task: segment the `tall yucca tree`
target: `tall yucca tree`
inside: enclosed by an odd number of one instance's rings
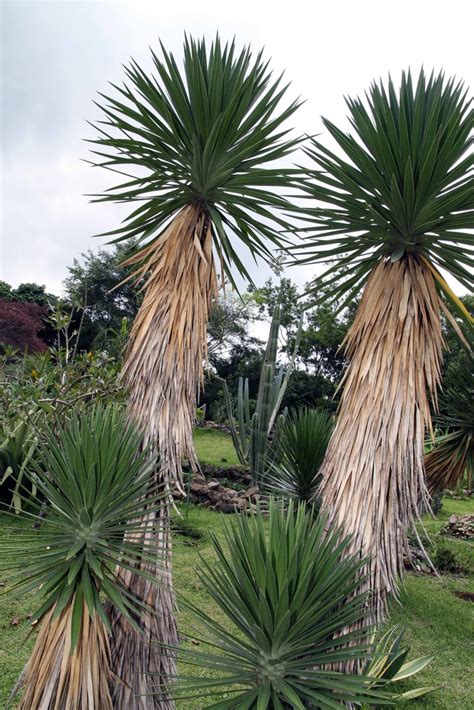
[[[134,268],[132,275],[145,291],[143,301],[132,328],[122,374],[130,392],[129,415],[143,431],[147,445],[159,447],[160,466],[157,475],[169,491],[182,489],[181,458],[186,455],[194,468],[197,464],[192,438],[197,395],[202,379],[210,301],[217,293],[217,269],[234,284],[234,269],[241,277],[250,278],[235,246],[239,241],[253,256],[272,262],[272,247],[285,248],[281,233],[289,227],[282,213],[289,205],[283,194],[292,183],[294,170],[282,168],[280,163],[300,141],[289,137],[286,121],[298,107],[298,100],[280,108],[286,89],[280,78],[273,78],[261,53],[254,60],[248,47],[237,53],[234,43],[222,45],[217,36],[208,50],[205,41],[185,38],[183,67],[161,46],[161,58],[151,51],[156,76],[146,74],[134,60],[125,70],[129,84],[114,86],[115,96],[103,96],[102,111],[106,113],[94,151],[100,159],[94,164],[129,176],[96,200],[129,203],[133,209],[121,227],[107,234],[118,241],[134,237],[140,248],[124,263]],[[155,678],[175,672],[170,653],[158,655],[151,641],[177,642],[169,578],[167,590],[141,589],[144,596],[154,595],[158,618],[143,638],[134,636],[128,626],[116,634],[114,654],[118,664],[116,670],[133,692],[116,700],[120,707],[144,707],[153,704],[152,698],[136,700],[136,691],[147,692],[143,672],[154,671]],[[124,658],[134,656],[135,676],[126,673]],[[135,592],[144,580],[129,577],[128,582]],[[170,555],[166,530],[163,535],[164,555]],[[161,513],[166,527],[167,510]],[[129,693],[124,684],[118,693]],[[173,704],[162,699],[160,707]]]
[[[378,620],[383,616],[388,593],[397,592],[397,581],[403,570],[402,558],[408,532],[428,498],[423,467],[424,431],[431,428],[429,396],[436,402],[443,348],[439,310],[449,313],[448,304],[458,309],[468,322],[469,316],[439,272],[447,272],[467,288],[472,287],[472,251],[474,219],[474,194],[472,144],[473,110],[462,84],[438,74],[427,79],[422,71],[415,83],[410,73],[403,73],[399,92],[391,81],[372,85],[365,100],[347,99],[350,123],[356,134],[346,133],[324,118],[324,124],[337,147],[334,153],[314,138],[306,152],[315,165],[302,189],[316,204],[305,209],[308,225],[302,263],[336,260],[314,283],[314,291],[340,271],[344,276],[332,283],[334,299],[347,303],[363,288],[362,297],[352,326],[344,343],[349,362],[345,376],[338,420],[323,464],[322,505],[329,513],[331,522],[353,535],[352,550],[362,550],[369,558],[369,584],[372,591],[371,614]]]

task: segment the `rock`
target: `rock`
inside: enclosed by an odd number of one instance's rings
[[[199,495],[206,496],[208,491],[208,486],[207,482],[195,481],[194,480],[191,484],[190,488],[190,492],[196,495]]]
[[[209,490],[212,491],[218,490],[220,488],[221,484],[217,481],[209,481],[207,485]]]
[[[234,513],[235,511],[235,505],[221,501],[218,501],[215,506],[214,509],[219,512],[226,513]]]
[[[458,537],[465,539],[474,539],[474,515],[472,514],[458,516],[453,514],[449,519],[447,525],[441,530],[442,534]]]

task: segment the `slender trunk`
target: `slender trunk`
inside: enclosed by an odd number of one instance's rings
[[[129,571],[121,570],[120,574],[130,592],[150,606],[154,613],[144,614],[140,622],[144,633],[138,634],[115,608],[110,613],[113,625],[112,650],[112,666],[118,678],[113,689],[114,708],[131,710],[170,709],[175,705],[166,690],[168,680],[176,674],[175,655],[163,646],[176,646],[178,641],[171,574],[171,543],[169,525],[171,498],[174,493],[184,494],[181,464],[182,458],[186,457],[195,471],[198,467],[192,436],[199,388],[203,377],[203,365],[206,355],[208,313],[211,296],[217,293],[210,223],[198,204],[183,209],[170,224],[158,240],[127,261],[132,265],[138,265],[134,275],[143,282],[144,299],[133,325],[127,350],[123,376],[130,391],[128,413],[144,434],[144,443],[160,454],[155,483],[161,484],[166,494],[166,500],[159,515],[147,515],[145,510],[143,518],[143,535],[152,537],[160,544],[156,569],[145,568],[147,572],[156,577],[156,585]]]
[[[436,392],[440,377],[442,342],[439,301],[432,275],[425,263],[414,256],[406,256],[397,262],[380,261],[370,275],[353,324],[346,338],[345,346],[349,364],[344,380],[338,420],[323,465],[322,501],[329,516],[329,524],[340,526],[353,537],[348,551],[368,556],[366,585],[370,592],[369,622],[380,621],[384,618],[388,594],[397,594],[399,579],[403,572],[403,552],[408,549],[407,534],[419,517],[421,506],[430,508],[424,475],[423,448],[426,429],[431,428],[429,393],[436,404]]]
[[[143,612],[137,621],[141,628],[141,633],[134,629],[116,607],[109,606],[108,612],[112,628],[111,647],[111,664],[117,679],[112,688],[113,707],[118,709],[145,710],[153,708],[173,709],[174,703],[167,689],[169,682],[176,673],[175,653],[166,647],[178,645],[178,634],[175,613],[175,602],[171,574],[171,539],[169,527],[169,503],[165,502],[159,513],[144,514],[143,527],[145,534],[155,536],[158,550],[156,565],[142,564],[140,569],[156,578],[156,583],[128,570],[120,569],[118,574],[126,588],[149,607],[149,612]]]

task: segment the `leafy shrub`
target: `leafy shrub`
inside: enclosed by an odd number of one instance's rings
[[[430,556],[438,572],[445,573],[462,575],[470,573],[474,566],[472,558],[472,552],[465,544],[454,541],[447,541],[437,538],[430,552]]]
[[[179,535],[194,540],[201,540],[205,538],[205,534],[198,524],[186,517],[181,516],[177,516],[173,517],[171,523],[171,527],[174,532]]]

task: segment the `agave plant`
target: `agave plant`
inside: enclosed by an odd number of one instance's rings
[[[425,457],[425,467],[428,490],[433,497],[447,489],[455,489],[466,472],[468,476],[468,481],[472,481],[474,470],[474,418],[472,405],[474,394],[472,355],[465,353],[458,367],[454,370],[455,376],[451,379],[450,386],[442,393],[441,402],[443,414],[438,414],[436,421],[437,426],[443,433],[436,437],[431,450]]]
[[[277,438],[275,459],[271,464],[265,480],[265,488],[269,489],[275,494],[305,502],[313,501],[318,510],[318,491],[321,480],[320,471],[334,426],[332,417],[325,412],[312,409],[302,408],[291,414],[279,429]]]
[[[34,473],[39,495],[49,503],[46,518],[37,531],[20,528],[2,541],[2,566],[10,570],[9,593],[22,594],[34,591],[42,600],[31,621],[40,623],[37,639],[23,678],[25,688],[18,708],[55,708],[59,710],[107,710],[113,707],[109,686],[112,679],[109,637],[111,629],[103,604],[109,599],[133,625],[137,626],[135,619],[138,613],[148,613],[142,602],[133,598],[113,569],[119,561],[122,568],[134,568],[138,558],[150,562],[157,553],[151,543],[144,547],[142,541],[134,541],[133,535],[141,526],[142,496],[149,495],[151,508],[160,506],[158,498],[149,488],[150,460],[145,449],[140,454],[141,437],[125,423],[124,415],[113,407],[96,409],[86,414],[72,413],[69,424],[59,427],[57,438],[49,431],[46,444],[38,449]],[[28,509],[21,514],[31,520],[40,520],[41,503],[30,502]]]
[[[126,69],[128,84],[114,87],[114,96],[103,96],[102,110],[106,119],[97,124],[100,134],[95,143],[96,164],[128,177],[95,200],[129,203],[133,208],[123,226],[107,234],[117,242],[133,237],[139,243],[136,251],[124,263],[133,268],[131,277],[140,283],[145,296],[130,333],[123,374],[130,393],[129,414],[144,433],[146,443],[160,447],[160,469],[156,475],[169,487],[182,490],[181,460],[184,455],[194,468],[198,468],[192,437],[197,392],[202,381],[210,301],[217,294],[217,267],[235,285],[234,269],[242,278],[250,278],[236,245],[241,244],[254,257],[273,262],[271,247],[284,248],[286,243],[281,233],[289,227],[283,212],[289,204],[282,194],[292,183],[294,170],[274,165],[291,152],[300,141],[289,137],[286,122],[298,107],[298,100],[280,108],[286,88],[280,78],[273,78],[261,53],[254,60],[248,47],[238,53],[233,43],[222,45],[217,36],[209,49],[204,40],[185,39],[183,68],[161,45],[161,57],[151,51],[156,76],[148,75],[134,60]],[[116,659],[134,659],[132,675],[121,667],[118,674],[127,673],[121,688],[136,688],[137,679],[150,670],[172,671],[170,659],[149,658],[152,636],[173,644],[177,640],[171,593],[156,600],[157,617],[163,620],[160,627],[153,625],[147,640],[136,639],[136,652],[132,650],[133,640],[127,630],[114,641]],[[118,702],[132,708],[133,695]]]
[[[322,497],[332,525],[341,526],[353,536],[349,550],[363,550],[369,559],[368,587],[373,590],[371,609],[375,618],[382,619],[388,594],[397,591],[408,533],[428,498],[423,469],[424,432],[431,427],[429,397],[436,403],[443,347],[440,310],[453,320],[449,307],[456,308],[470,328],[470,315],[440,275],[442,269],[469,289],[472,285],[472,229],[474,225],[474,197],[471,148],[474,111],[462,83],[446,79],[442,73],[427,79],[422,71],[414,83],[410,72],[403,74],[399,92],[391,81],[372,85],[365,101],[347,98],[350,122],[355,133],[347,134],[326,119],[323,123],[338,147],[337,155],[314,138],[307,152],[314,164],[303,187],[306,197],[316,203],[306,209],[307,237],[301,262],[336,261],[313,285],[315,292],[338,271],[344,277],[331,283],[334,299],[347,303],[363,288],[363,294],[344,346],[350,363],[345,374],[339,414],[323,467]]]
[[[225,690],[226,699],[209,705],[199,705],[224,710],[234,708],[253,710],[314,707],[324,709],[345,707],[347,702],[376,701],[383,704],[389,696],[369,686],[375,681],[363,675],[344,674],[330,669],[331,664],[367,659],[367,646],[360,640],[364,630],[347,633],[347,626],[363,619],[366,595],[360,592],[360,559],[353,556],[340,557],[349,544],[333,529],[325,533],[325,518],[315,518],[309,508],[290,502],[286,508],[271,502],[267,526],[261,514],[240,517],[224,527],[224,545],[217,536],[212,536],[218,564],[203,561],[199,574],[200,581],[221,612],[221,619],[209,615],[200,607],[188,601],[184,602],[203,632],[193,633],[193,638],[208,645],[209,651],[198,651],[183,647],[179,652],[183,662],[203,668],[203,672],[180,680],[175,687],[175,698],[194,696],[204,698]]]
[[[398,683],[414,676],[426,667],[433,660],[433,656],[424,656],[411,661],[407,661],[410,648],[402,645],[405,630],[395,626],[383,634],[377,641],[374,635],[374,645],[364,669],[364,674],[388,683],[390,688],[392,683]],[[420,687],[395,694],[396,702],[401,702],[417,698],[432,692],[436,688],[430,687]],[[377,687],[377,680],[373,685]]]

